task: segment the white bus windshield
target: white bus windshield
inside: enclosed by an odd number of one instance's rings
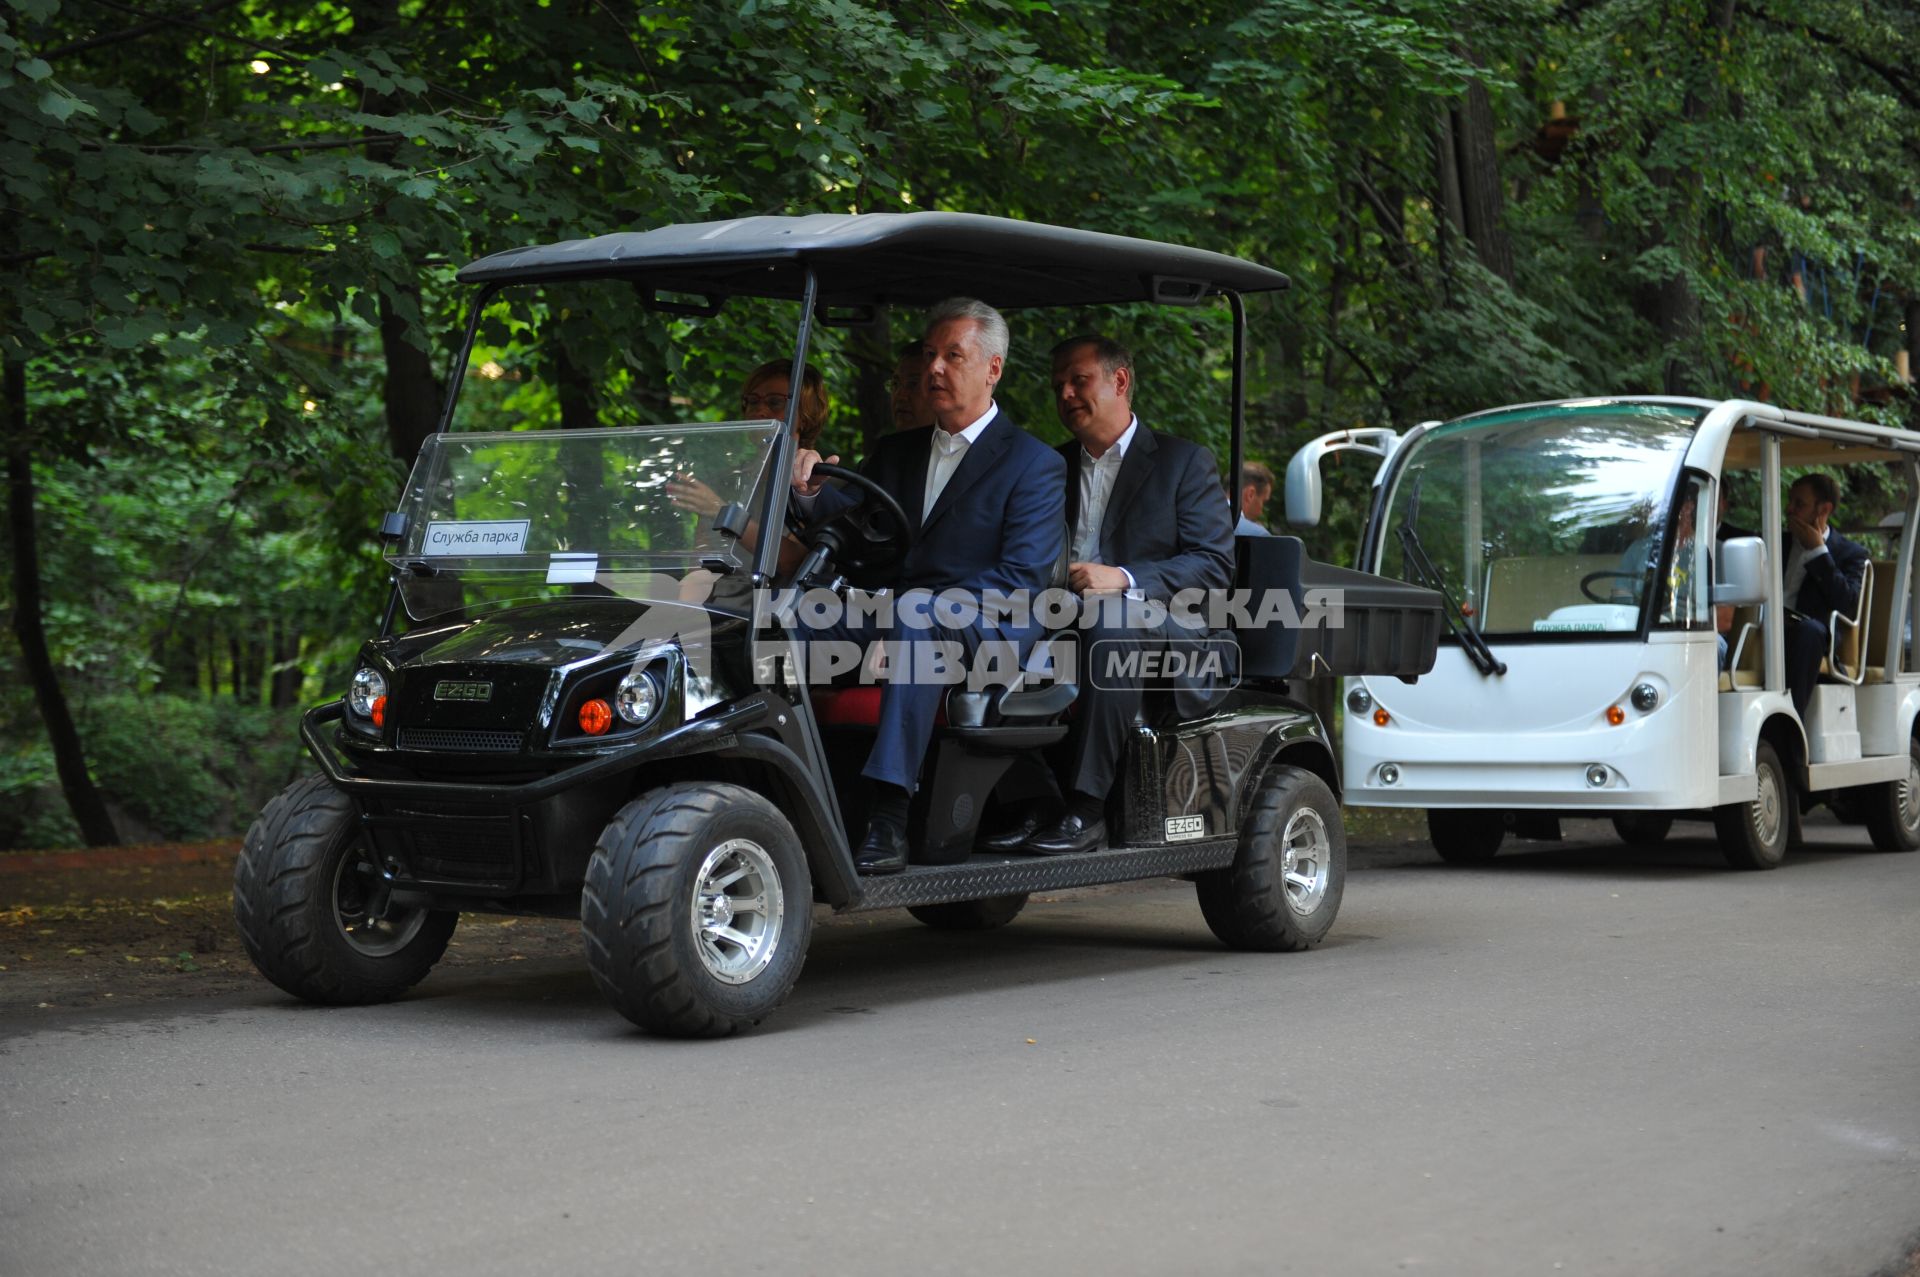
[[[1645,603],[1671,594],[1656,588],[1681,459],[1703,411],[1690,406],[1608,403],[1525,408],[1477,416],[1434,427],[1411,444],[1394,481],[1379,545],[1379,573],[1412,581],[1423,579],[1408,561],[1408,542],[1424,552],[1471,627],[1490,637],[1638,632]]]

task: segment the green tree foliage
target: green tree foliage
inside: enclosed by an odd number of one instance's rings
[[[238,723],[330,695],[383,598],[374,528],[421,436],[433,429],[466,299],[451,278],[465,260],[520,244],[715,216],[947,208],[1012,215],[1230,250],[1289,271],[1293,292],[1254,301],[1249,454],[1279,464],[1303,438],[1340,426],[1408,423],[1507,402],[1571,394],[1688,389],[1915,424],[1895,358],[1920,354],[1920,13],[1901,0],[1143,0],[740,0],[623,6],[588,0],[155,0],[0,0],[0,356],[24,390],[7,408],[37,536],[40,600],[32,611],[55,679],[125,825],[174,831],[186,820],[130,798],[123,751],[179,737],[128,706],[230,705]],[[744,370],[785,353],[790,313],[733,306],[718,324],[556,294],[499,299],[485,315],[467,420],[484,426],[731,415]],[[1014,316],[1015,346],[1002,398],[1025,425],[1055,438],[1044,353],[1067,330],[1104,326],[1137,348],[1142,416],[1225,452],[1228,325],[1217,311]],[[873,328],[830,330],[816,349],[837,405],[828,438],[843,452],[883,427],[886,372],[916,317],[894,314]],[[41,794],[53,782],[40,675],[11,644],[0,649],[0,795]],[[1335,475],[1315,554],[1350,555],[1366,481],[1357,465]],[[229,748],[276,777],[280,756],[236,728]]]

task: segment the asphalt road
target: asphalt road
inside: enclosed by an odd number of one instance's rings
[[[317,1011],[265,993],[0,1019],[0,1273],[1011,1273],[1866,1274],[1910,1271],[1920,1208],[1920,857],[1872,854],[1859,831],[1810,826],[1814,844],[1771,873],[1733,874],[1700,835],[1657,850],[1624,850],[1586,826],[1590,841],[1509,851],[1487,868],[1443,868],[1421,849],[1360,849],[1333,939],[1305,956],[1233,955],[1213,943],[1186,884],[1162,883],[1038,903],[1002,933],[953,937],[888,913],[822,927],[794,1000],[758,1034],[719,1043],[673,1043],[640,1036],[603,1006],[580,964],[550,960],[430,981],[401,1004]]]

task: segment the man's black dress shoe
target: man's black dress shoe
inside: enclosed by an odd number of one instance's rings
[[[1005,829],[975,837],[975,850],[993,853],[1014,852],[1043,828],[1041,814],[1038,809],[1030,810],[1015,824]]]
[[[1021,849],[1030,853],[1042,855],[1058,855],[1090,851],[1099,847],[1107,840],[1104,818],[1096,818],[1090,821],[1074,813],[1068,813],[1055,823],[1027,841]]]
[[[862,845],[855,856],[855,866],[858,873],[865,876],[889,875],[902,872],[907,866],[908,847],[904,831],[883,821],[876,821],[871,826]]]

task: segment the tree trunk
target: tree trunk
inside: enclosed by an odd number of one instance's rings
[[[381,279],[378,296],[379,333],[386,367],[383,400],[391,448],[402,463],[411,466],[424,439],[435,430],[443,391],[432,367],[432,355],[409,336],[407,319],[400,303],[403,298],[425,322],[418,276]],[[362,0],[351,7],[355,35],[373,42],[400,22],[399,0]],[[369,92],[363,110],[371,116],[397,111],[404,105],[392,95]],[[398,142],[387,141],[370,144],[365,151],[369,160],[391,164],[398,152]]]
[[[896,361],[895,343],[892,338],[891,307],[878,306],[872,323],[854,331],[847,351],[853,360],[856,374],[852,397],[863,455],[871,455],[875,445],[894,429],[890,380]],[[828,441],[828,452],[853,445],[856,440],[850,438]]]
[[[299,637],[286,621],[276,621],[274,628],[274,669],[270,684],[269,703],[274,709],[285,709],[298,705],[303,679],[303,672],[299,665],[300,651]]]
[[[1476,81],[1448,112],[1441,131],[1441,196],[1453,224],[1472,244],[1482,265],[1511,286],[1514,281],[1514,261],[1511,243],[1504,229],[1504,198],[1491,100],[1485,86]]]
[[[5,358],[3,380],[6,405],[9,515],[13,554],[13,626],[54,757],[63,793],[87,846],[117,845],[120,841],[102,797],[89,776],[83,748],[47,645],[43,622],[32,465],[32,444],[28,432],[25,362],[16,358]]]
[[[1701,304],[1683,268],[1636,291],[1635,308],[1653,327],[1664,349],[1661,392],[1670,395],[1696,394],[1699,380],[1690,347],[1697,343],[1702,321]],[[1643,247],[1654,250],[1672,245],[1684,260],[1694,254],[1701,183],[1697,172],[1678,173],[1668,169],[1655,169],[1649,174],[1655,186],[1668,193],[1666,218],[1650,225]],[[1713,34],[1702,39],[1717,49],[1731,35],[1736,0],[1708,0],[1707,15]],[[1685,96],[1681,120],[1675,127],[1694,128],[1707,120],[1714,104],[1691,88]]]
[[[429,352],[414,343],[407,331],[407,324],[391,294],[383,286],[378,303],[382,347],[387,368],[383,396],[391,448],[403,463],[410,466],[418,454],[421,443],[435,430],[443,391],[434,373]],[[406,284],[400,290],[418,309],[421,297],[417,284]]]

